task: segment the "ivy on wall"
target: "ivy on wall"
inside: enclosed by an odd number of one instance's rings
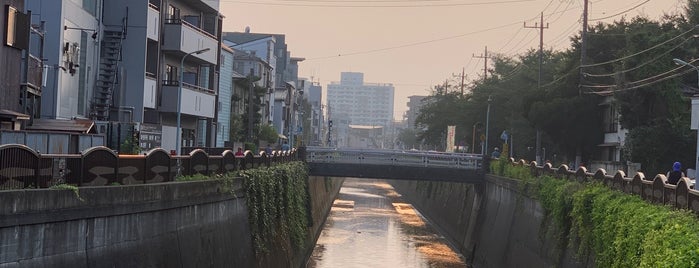
[[[246,192],[250,226],[255,248],[257,254],[266,253],[276,237],[289,237],[293,245],[298,249],[303,248],[308,224],[307,211],[307,199],[306,180],[308,176],[308,170],[305,164],[300,162],[292,162],[286,164],[274,166],[269,168],[260,168],[241,171],[240,175],[244,178],[244,184]]]
[[[242,179],[246,195],[246,202],[248,209],[248,217],[253,244],[257,255],[266,254],[276,239],[288,237],[295,248],[300,249],[304,248],[308,222],[308,193],[307,189],[308,167],[302,162],[297,161],[273,166],[244,170],[238,172],[212,176],[198,175],[178,177],[177,181],[218,180],[223,186],[226,193],[234,194],[233,181]]]
[[[577,249],[578,257],[584,259],[593,256],[597,267],[699,267],[699,222],[693,212],[678,210],[664,206],[647,203],[639,197],[613,190],[598,182],[583,183],[546,176],[533,178],[527,167],[509,165],[504,159],[491,162],[491,170],[494,174],[521,180],[531,188],[545,210],[547,219],[553,222],[553,227],[559,240],[559,247]]]

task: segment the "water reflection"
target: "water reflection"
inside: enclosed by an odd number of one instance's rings
[[[400,196],[388,183],[378,180],[356,179],[347,179],[344,184],[321,233],[307,267],[466,267],[461,256],[447,246],[445,240],[433,230],[413,208],[410,204],[404,203]]]

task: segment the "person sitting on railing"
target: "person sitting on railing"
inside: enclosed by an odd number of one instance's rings
[[[501,154],[498,147],[495,147],[493,153],[492,151],[491,158],[494,159],[499,159],[499,158]]]
[[[667,176],[667,182],[668,184],[677,185],[677,184],[682,177],[685,177],[685,175],[681,170],[681,163],[679,162],[675,162],[672,167],[672,171],[668,172],[666,176]]]
[[[244,156],[243,149],[240,147],[238,147],[237,152],[233,155],[238,156]]]
[[[265,153],[268,157],[272,155],[273,150],[272,149],[271,144],[268,144],[266,148],[265,149]]]

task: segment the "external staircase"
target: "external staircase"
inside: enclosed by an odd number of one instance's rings
[[[107,30],[103,31],[103,38],[101,44],[100,61],[100,65],[92,99],[90,115],[93,120],[108,121],[111,107],[113,102],[113,95],[119,83],[119,69],[121,60],[122,44],[124,35],[121,29],[117,31]]]

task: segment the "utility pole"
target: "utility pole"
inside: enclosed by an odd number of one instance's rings
[[[536,24],[536,22],[534,26],[527,26],[526,21],[524,24],[524,28],[534,28],[540,30],[540,36],[539,57],[539,61],[538,84],[538,88],[541,89],[542,77],[542,73],[543,51],[543,37],[544,29],[548,29],[548,23],[544,27],[543,12],[541,14],[541,20],[540,24]],[[537,125],[536,140],[536,160],[537,164],[543,163],[541,157],[541,132]]]
[[[583,67],[585,64],[585,60],[587,56],[586,50],[587,40],[588,17],[588,0],[584,0],[583,19],[583,28],[581,34],[581,54],[579,74],[580,79],[579,88],[579,96],[581,95],[582,87],[584,80],[584,76]]]
[[[587,51],[586,53],[587,47],[587,39],[588,21],[588,17],[589,9],[588,11],[589,2],[588,0],[584,0],[583,15],[583,24],[581,34],[581,45],[580,50],[581,48],[580,54],[581,52],[579,75],[579,86],[578,84],[579,92],[579,96],[582,96],[582,86],[584,83],[584,67],[586,63]],[[582,158],[581,154],[582,154],[580,146],[576,149],[575,164],[576,168],[582,162]]]
[[[487,47],[486,45],[484,54],[480,55],[472,55],[473,58],[479,58],[484,59],[484,80],[487,80],[487,75],[488,57],[488,52]]]
[[[465,72],[465,67],[462,68],[461,81],[461,95],[463,98],[464,94],[464,88]]]

